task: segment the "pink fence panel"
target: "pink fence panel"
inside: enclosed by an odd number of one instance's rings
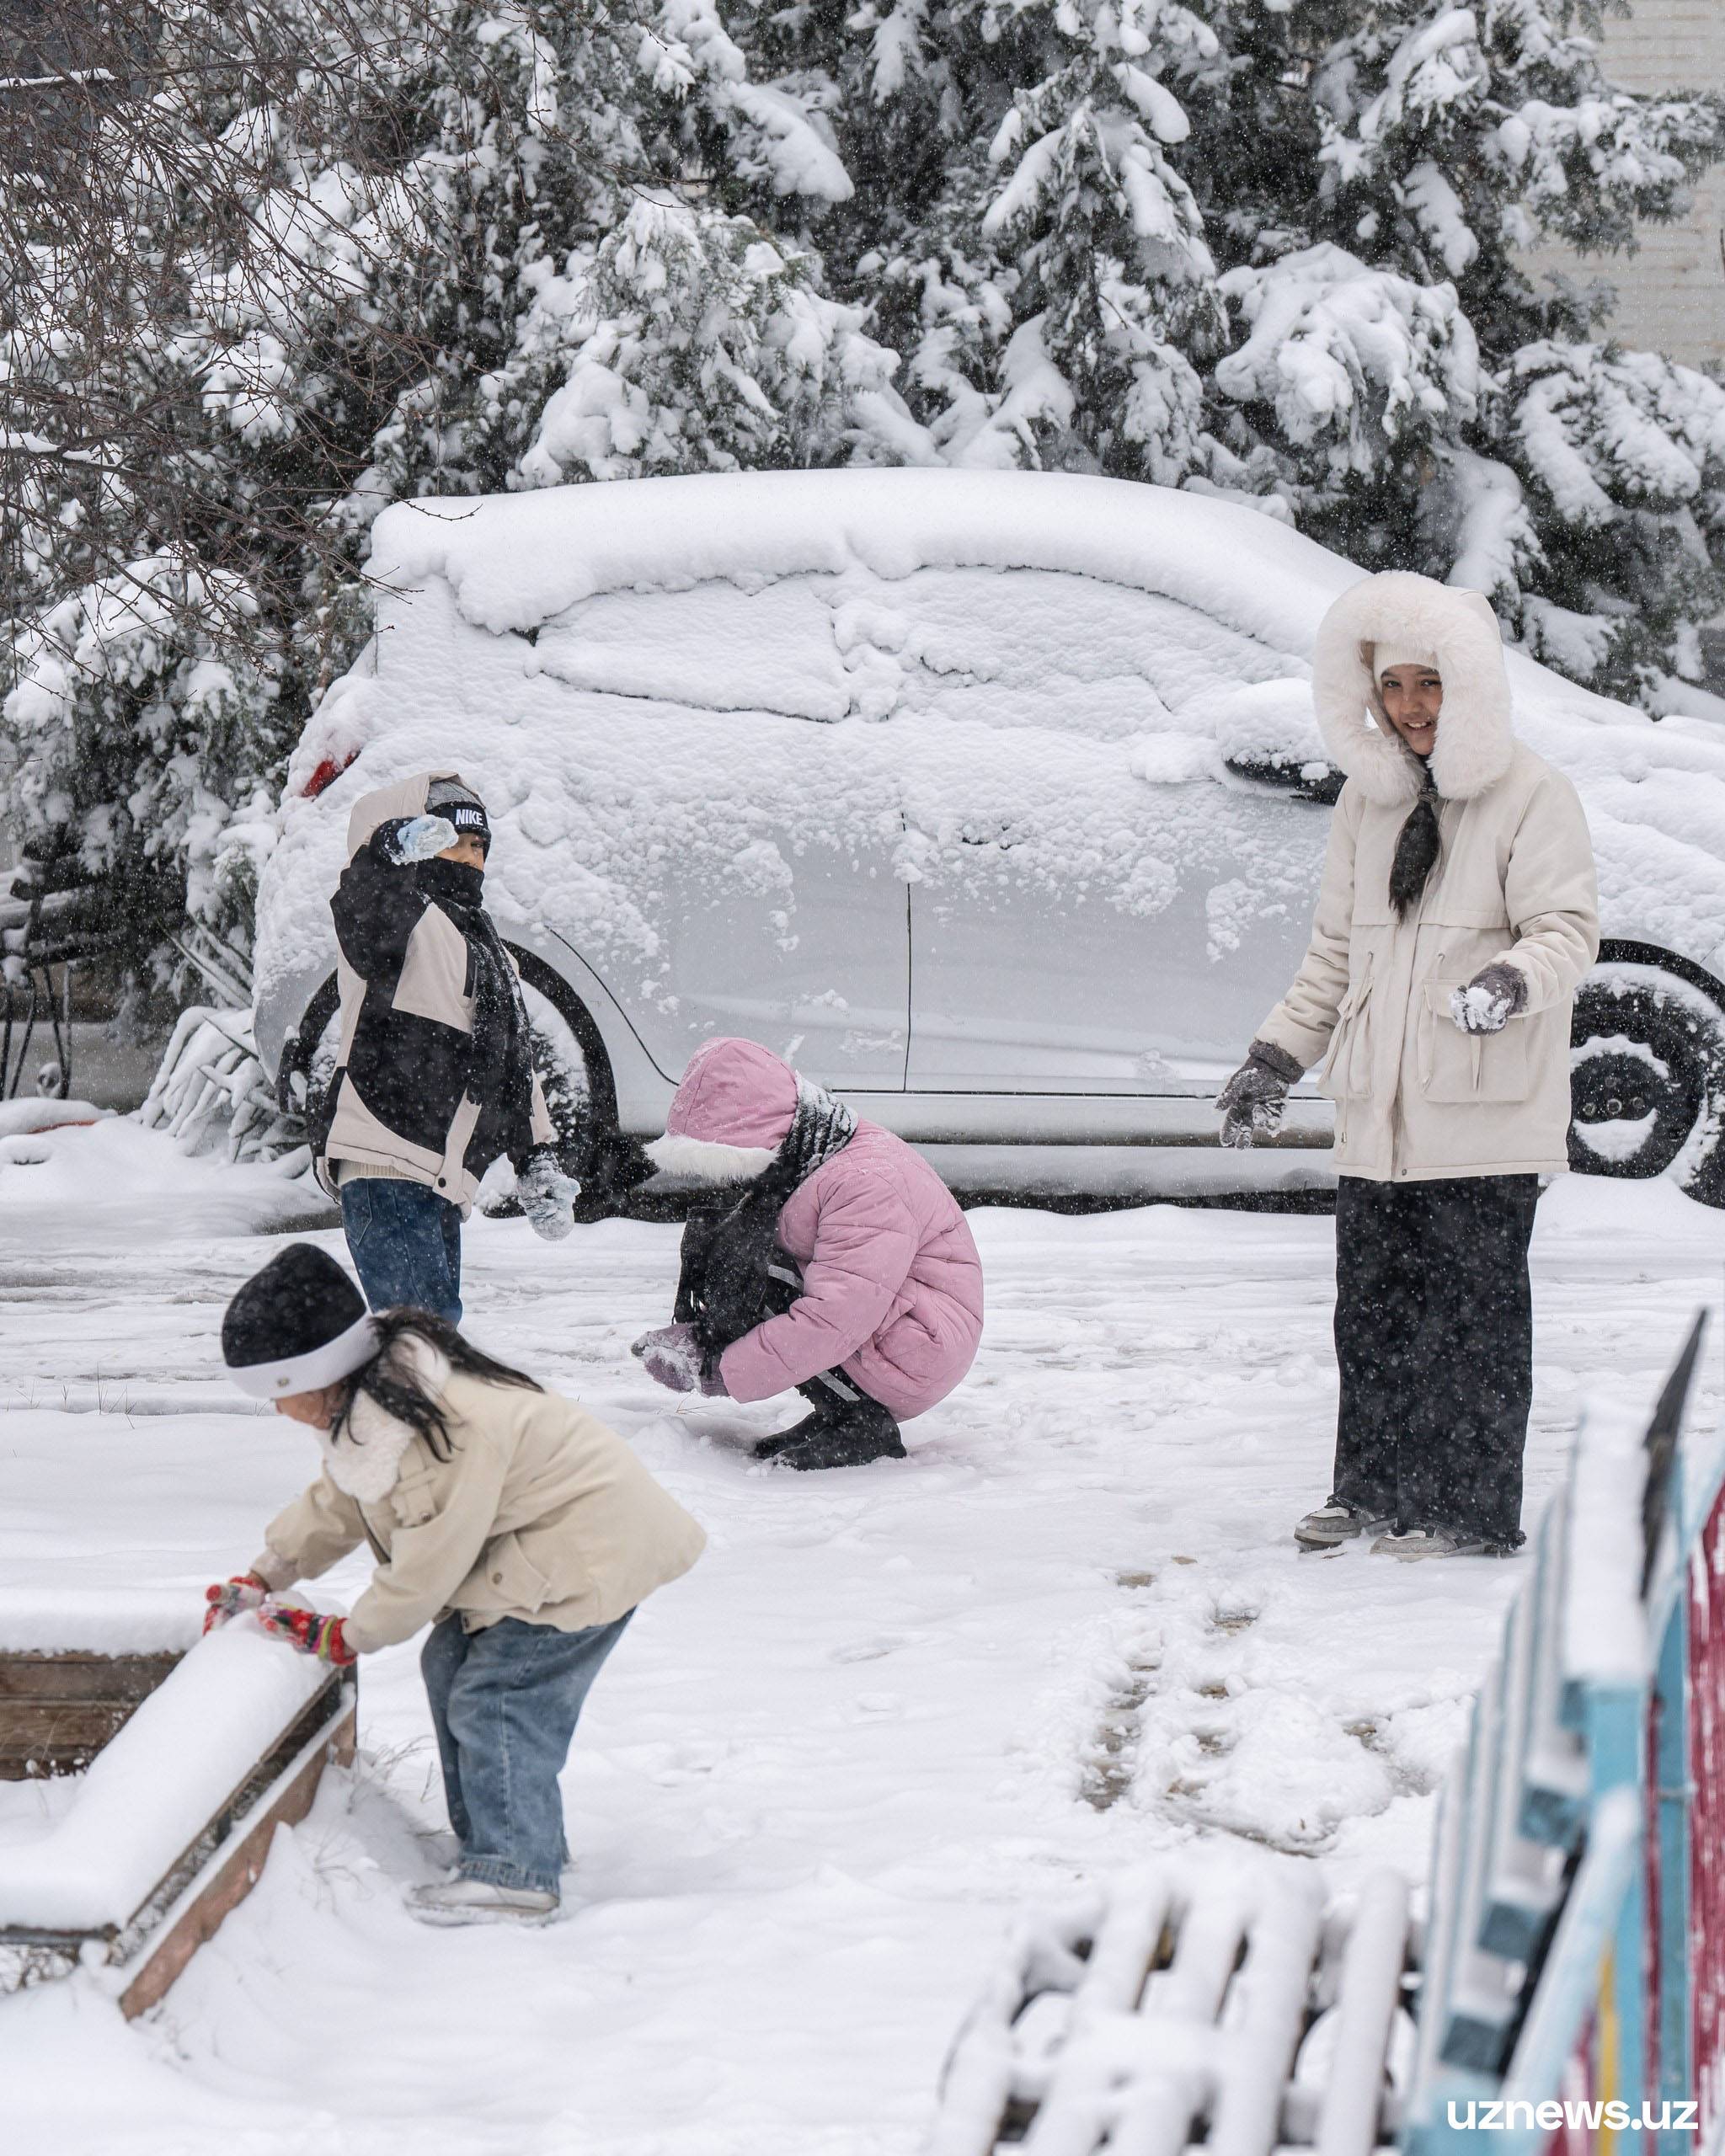
[[[1721,1491],[1690,1561],[1688,1660],[1689,1721],[1689,1777],[1691,1789],[1690,1888],[1693,2062],[1704,2134],[1725,2109],[1725,1491]]]

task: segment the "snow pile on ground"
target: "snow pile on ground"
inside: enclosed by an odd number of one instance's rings
[[[277,1839],[262,1881],[154,2014],[131,2029],[78,1977],[0,2003],[7,2127],[19,2147],[72,2156],[919,2156],[949,2045],[1018,1917],[1199,1840],[1317,1874],[1327,1894],[1350,1891],[1382,1862],[1424,1876],[1439,1785],[1526,1566],[1480,1560],[1420,1567],[1291,1549],[1290,1523],[1327,1490],[1335,1403],[1329,1220],[1153,1208],[1084,1219],[1001,1210],[972,1214],[989,1276],[990,1320],[973,1377],[908,1433],[909,1461],[801,1477],[753,1464],[747,1446],[798,1409],[676,1400],[651,1385],[628,1344],[670,1313],[676,1229],[611,1221],[547,1249],[522,1221],[477,1221],[467,1233],[468,1331],[484,1346],[589,1404],[709,1529],[711,1547],[688,1578],[651,1598],[593,1692],[564,1781],[572,1848],[563,1919],[542,1933],[425,1932],[401,1906],[405,1886],[436,1876],[446,1820],[414,1644],[366,1659],[358,1770],[330,1773],[309,1820]],[[0,1576],[17,1586],[172,1592],[200,1612],[204,1584],[244,1566],[264,1522],[318,1471],[316,1444],[283,1418],[245,1413],[218,1373],[225,1299],[268,1254],[236,1204],[226,1235],[162,1239],[142,1211],[18,1213],[0,1182],[0,1305],[9,1345],[0,1445]],[[1534,1244],[1537,1369],[1527,1524],[1559,1481],[1583,1407],[1646,1418],[1699,1303],[1717,1301],[1720,1219],[1669,1186],[1566,1178],[1542,1198]],[[1722,1406],[1717,1359],[1704,1360],[1692,1427],[1709,1428]],[[358,1557],[318,1586],[347,1598],[366,1577]]]
[[[328,1222],[334,1209],[309,1179],[296,1173],[303,1161],[291,1155],[270,1164],[230,1168],[216,1158],[189,1158],[163,1134],[147,1129],[135,1118],[111,1117],[91,1109],[89,1122],[56,1120],[26,1136],[0,1138],[0,1238],[26,1240],[31,1228],[50,1244],[69,1214],[79,1215],[87,1231],[105,1223],[115,1237],[136,1244],[227,1233],[264,1232]]]
[[[11,1852],[0,1846],[0,1925],[84,1931],[126,1922],[328,1679],[328,1667],[272,1639],[248,1614],[202,1639],[93,1759],[80,1778],[77,1794],[47,1835]]]
[[[83,1101],[38,1098],[22,1098],[0,1102],[0,1167],[37,1165],[51,1157],[51,1133],[90,1125],[104,1119],[109,1113]]]
[[[665,478],[392,507],[378,522],[372,570],[385,587],[375,645],[313,716],[290,768],[280,845],[265,872],[259,911],[259,987],[322,976],[334,962],[326,902],[344,860],[346,814],[360,793],[418,770],[457,764],[485,792],[499,835],[489,883],[500,918],[566,935],[625,1001],[670,995],[665,969],[702,905],[727,892],[787,948],[798,933],[798,895],[821,852],[847,856],[878,894],[909,883],[914,905],[1017,889],[1114,907],[1136,922],[1164,914],[1182,891],[1233,894],[1213,965],[1254,931],[1308,911],[1322,819],[1269,811],[1226,765],[1322,767],[1309,691],[1309,654],[1320,616],[1359,571],[1270,519],[1194,494],[1071,475],[862,470]],[[1511,655],[1520,729],[1581,787],[1599,849],[1609,933],[1660,942],[1717,964],[1725,913],[1725,738],[1701,719],[1653,722]]]

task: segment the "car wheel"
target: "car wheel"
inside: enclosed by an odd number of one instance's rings
[[[619,1130],[614,1079],[601,1036],[585,1006],[557,973],[531,953],[511,946],[522,979],[534,1034],[534,1055],[550,1113],[558,1131],[558,1150],[564,1166],[583,1183],[574,1216],[579,1222],[593,1222],[616,1214],[633,1188],[654,1172],[641,1147]],[[512,1198],[498,1210],[515,1210]]]
[[[1576,997],[1572,1028],[1572,1119],[1568,1144],[1570,1164],[1578,1171],[1622,1177],[1651,1177],[1669,1173],[1691,1196],[1706,1203],[1725,1206],[1725,1150],[1719,1144],[1725,1099],[1725,1014],[1698,986],[1649,964],[1606,963],[1590,974]]]

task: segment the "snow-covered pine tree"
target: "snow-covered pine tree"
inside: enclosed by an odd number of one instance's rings
[[[908,358],[900,385],[947,458],[1095,468],[1243,491],[1368,567],[1412,566],[1485,586],[1530,648],[1565,670],[1658,707],[1685,692],[1670,676],[1695,671],[1696,624],[1719,611],[1718,387],[1703,375],[1610,347],[1608,296],[1535,280],[1526,253],[1546,237],[1610,252],[1679,205],[1685,184],[1724,148],[1717,105],[1698,98],[1639,99],[1613,91],[1600,67],[1594,0],[1188,0],[1188,5],[1088,5],[1088,0],[867,0],[861,8],[810,4],[729,13],[753,73],[824,118],[857,186],[847,200],[805,206],[804,239],[824,252],[836,294],[870,302],[875,334]],[[1140,173],[1156,174],[1162,250],[1145,253],[1130,191]]]
[[[1232,63],[1209,99],[1193,100],[1200,195],[1243,345],[1216,368],[1215,428],[1258,468],[1275,463],[1302,526],[1370,567],[1411,566],[1485,588],[1534,654],[1609,691],[1666,708],[1698,670],[1697,627],[1725,606],[1725,469],[1720,462],[1725,394],[1708,376],[1610,344],[1610,294],[1534,276],[1528,252],[1548,238],[1605,254],[1632,245],[1638,224],[1672,216],[1689,181],[1725,152],[1717,102],[1680,94],[1650,100],[1614,91],[1600,63],[1594,0],[1316,0],[1291,9],[1210,0],[1206,15]],[[1359,396],[1375,376],[1389,397]]]
[[[1224,344],[1225,318],[1201,218],[1180,161],[1190,124],[1167,78],[1215,55],[1215,41],[1194,10],[1172,0],[959,0],[937,11],[919,0],[871,0],[858,10],[809,7],[762,19],[750,64],[826,118],[857,191],[814,223],[842,295],[870,301],[882,340],[906,356],[899,387],[948,462],[1093,470],[1167,483],[1217,476],[1218,455],[1204,432],[1202,366]]]

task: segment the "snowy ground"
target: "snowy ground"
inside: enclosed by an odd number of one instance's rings
[[[1014,1908],[1199,1833],[1242,1835],[1322,1865],[1337,1885],[1385,1858],[1423,1872],[1439,1776],[1522,1567],[1477,1561],[1428,1569],[1292,1552],[1290,1521],[1325,1491],[1333,1405],[1329,1220],[1154,1209],[1075,1220],[1023,1211],[973,1214],[989,1273],[990,1324],[973,1380],[912,1432],[911,1462],[805,1478],[753,1466],[741,1448],[784,1411],[668,1403],[628,1358],[630,1338],[669,1313],[676,1231],[611,1223],[548,1251],[520,1223],[478,1223],[468,1238],[470,1330],[611,1419],[712,1534],[696,1572],[651,1602],[595,1690],[566,1781],[573,1847],[564,1921],[542,1934],[424,1931],[398,1906],[403,1883],[430,1876],[442,1818],[413,1652],[366,1663],[360,1769],[330,1779],[309,1822],[279,1838],[262,1884],[156,2013],[131,2028],[77,1981],[0,2002],[0,2120],[8,2148],[62,2156],[912,2156],[927,2123],[944,2052]],[[127,1122],[0,1146],[0,1582],[200,1587],[250,1557],[263,1521],[312,1471],[306,1434],[240,1407],[216,1363],[222,1303],[303,1199],[275,1177],[188,1163]],[[1718,1299],[1725,1222],[1664,1186],[1567,1181],[1543,1201],[1535,1245],[1540,1351],[1529,1523],[1555,1482],[1584,1398],[1649,1403],[1697,1304]],[[1716,1335],[1700,1403],[1709,1422],[1722,1407]]]

